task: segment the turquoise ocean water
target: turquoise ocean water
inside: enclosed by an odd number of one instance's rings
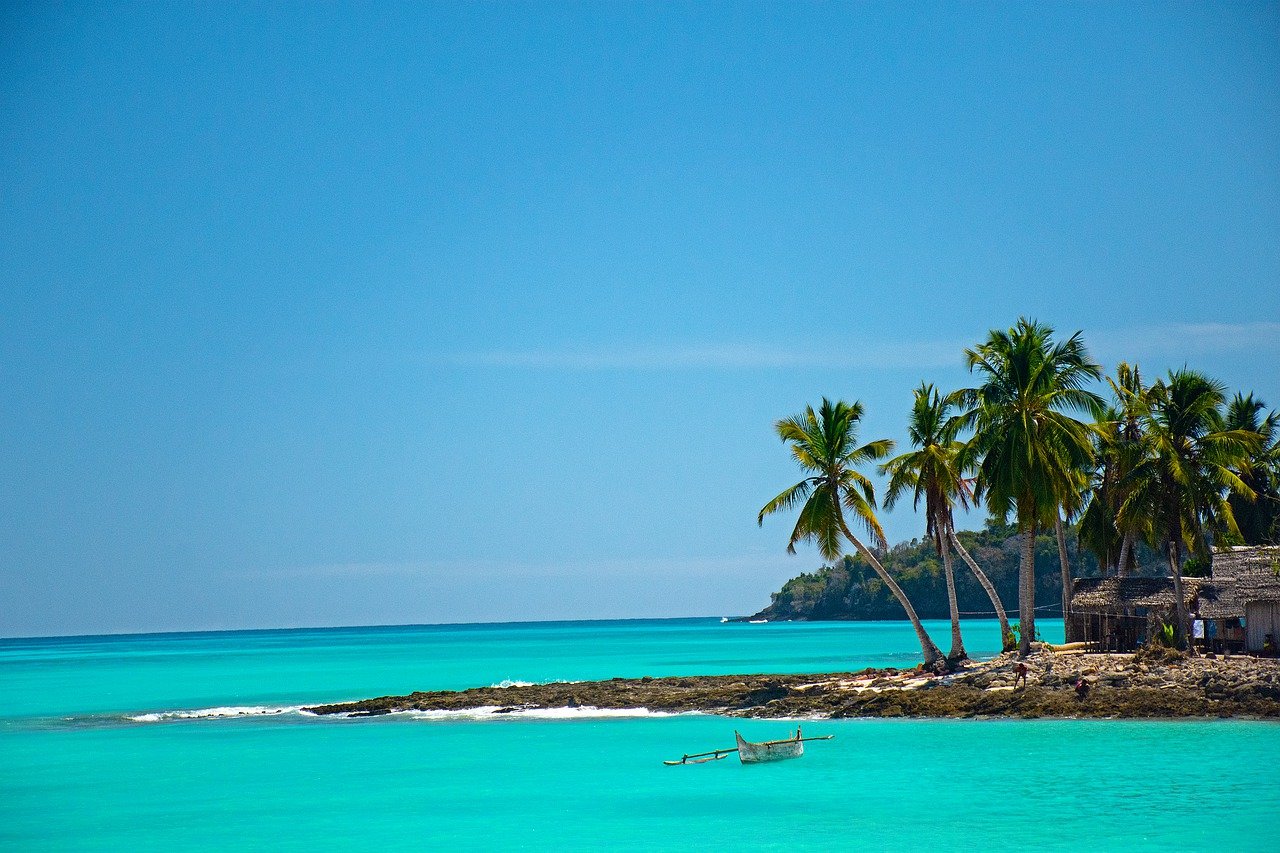
[[[707,619],[234,632],[0,641],[0,850],[366,849],[393,844],[427,849],[1044,850],[1280,849],[1280,725],[1256,722],[1014,721],[813,721],[805,732],[836,735],[797,761],[743,768],[735,759],[671,769],[661,759],[732,744],[734,727],[757,740],[785,734],[790,723],[697,716],[596,717],[584,712],[540,717],[438,718],[407,715],[358,720],[310,717],[290,709],[306,703],[494,683],[702,673],[831,671],[914,663],[914,636],[906,623],[723,624]],[[966,640],[974,656],[995,651],[995,622],[966,622]],[[946,641],[946,623],[928,623],[936,639]]]

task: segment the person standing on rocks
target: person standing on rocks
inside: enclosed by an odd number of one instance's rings
[[[1027,685],[1028,668],[1025,662],[1019,661],[1015,668],[1015,678],[1013,683],[1013,687],[1016,691],[1020,680],[1024,689]]]

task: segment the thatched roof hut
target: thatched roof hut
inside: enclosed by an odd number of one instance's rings
[[[1149,620],[1165,618],[1176,609],[1173,578],[1108,577],[1104,578],[1078,578],[1074,580],[1071,604],[1073,621],[1071,636],[1099,645],[1105,649],[1119,651],[1132,650],[1147,641],[1151,625]],[[1198,578],[1182,578],[1186,607],[1191,608],[1205,580]]]
[[[1163,611],[1175,609],[1174,585],[1172,578],[1128,577],[1108,577],[1104,578],[1076,578],[1074,582],[1071,606],[1073,611],[1101,614],[1123,614],[1141,608]],[[1187,608],[1191,607],[1206,579],[1196,578],[1182,578]]]
[[[1237,641],[1251,651],[1261,651],[1280,637],[1280,545],[1222,548],[1214,554],[1212,578],[1182,578],[1186,609],[1208,620],[1244,620],[1246,636]],[[1150,617],[1166,618],[1176,607],[1173,579],[1144,577],[1105,577],[1074,579],[1071,605],[1075,621],[1072,634],[1090,640],[1115,644],[1117,648],[1133,647],[1144,640],[1144,623]]]
[[[1247,632],[1247,649],[1263,650],[1268,636],[1280,636],[1280,546],[1244,546],[1219,549],[1214,555],[1214,585],[1221,588],[1223,606],[1230,604],[1232,610],[1227,617],[1245,617]]]

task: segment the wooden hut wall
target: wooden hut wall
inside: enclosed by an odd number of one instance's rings
[[[1247,648],[1251,651],[1261,651],[1267,634],[1271,634],[1274,640],[1280,642],[1280,601],[1250,601],[1245,604],[1247,635]]]

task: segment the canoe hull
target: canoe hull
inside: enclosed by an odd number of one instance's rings
[[[745,741],[739,733],[735,732],[739,756],[741,763],[746,764],[771,762],[802,757],[804,749],[803,740],[793,739],[756,743]]]

